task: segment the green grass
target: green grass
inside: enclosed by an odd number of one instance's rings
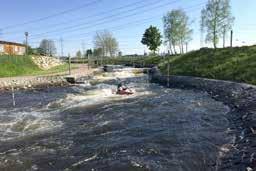
[[[112,64],[151,64],[158,65],[163,73],[167,74],[167,64],[169,59],[170,65],[170,70],[172,75],[192,76],[209,78],[212,79],[229,80],[231,81],[242,82],[256,85],[256,46],[244,46],[246,47],[225,48],[215,49],[205,48],[182,55],[172,56],[167,57],[163,58],[158,56],[148,57],[141,56],[129,57],[122,57],[110,59],[105,63]]]
[[[236,81],[239,82],[243,82],[252,84],[256,84],[256,46],[250,46],[246,47],[239,47],[233,48],[215,49],[217,50],[205,48],[200,50],[191,52],[177,57],[170,58],[171,74],[176,75],[181,75],[202,77],[215,79]],[[159,63],[160,69],[165,73],[167,73],[167,61]]]
[[[0,58],[0,77],[10,77],[21,76],[40,75],[44,75],[58,73],[63,72],[68,70],[68,66],[67,64],[59,66],[53,68],[48,70],[44,70],[40,69],[37,65],[34,64],[30,56],[11,56],[1,55]],[[74,68],[76,67],[71,67]]]

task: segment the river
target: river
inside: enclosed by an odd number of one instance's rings
[[[16,171],[29,170],[89,170],[94,171],[98,170],[115,171],[137,170],[172,171],[199,171],[218,170],[222,157],[228,150],[228,145],[232,140],[232,136],[228,134],[229,122],[226,115],[229,111],[228,107],[223,104],[212,99],[207,93],[193,90],[167,89],[156,84],[148,83],[147,76],[135,73],[132,69],[127,68],[120,71],[98,75],[90,84],[35,90],[21,90],[15,92],[16,106],[12,106],[11,94],[7,92],[0,93],[0,170]],[[121,96],[113,94],[117,81],[110,80],[117,77],[126,82],[129,87],[135,91],[135,95],[127,96]]]

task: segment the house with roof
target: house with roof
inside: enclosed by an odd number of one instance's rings
[[[19,43],[14,42],[2,41],[0,39],[0,54],[5,55],[24,55],[26,52],[26,45]]]

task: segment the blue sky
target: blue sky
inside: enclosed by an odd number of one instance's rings
[[[64,50],[65,55],[69,54],[75,54],[75,52],[82,49],[84,44],[84,49],[93,48],[93,38],[96,31],[106,29],[110,30],[119,42],[121,51],[125,54],[143,53],[144,50],[149,51],[140,42],[144,30],[151,25],[157,26],[161,31],[163,30],[162,21],[162,16],[169,11],[173,9],[180,8],[184,9],[187,13],[191,20],[191,27],[194,29],[193,38],[189,45],[189,50],[200,48],[200,35],[199,28],[200,12],[207,0],[130,0],[128,1],[120,0],[40,0],[6,0],[1,2],[0,11],[0,39],[9,41],[24,42],[24,32],[28,31],[30,35],[29,40],[31,46],[36,47],[43,38],[54,39],[59,53],[60,53],[60,38],[63,38]],[[233,14],[236,18],[234,28],[234,44],[238,46],[256,44],[256,15],[255,10],[256,4],[256,0],[231,0]],[[161,52],[166,51],[165,47],[161,47]]]

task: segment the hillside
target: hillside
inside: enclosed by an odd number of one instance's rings
[[[176,75],[181,75],[203,77],[217,79],[225,80],[229,80],[248,83],[252,84],[256,84],[256,46],[250,46],[246,47],[241,47],[218,49],[214,50],[214,49],[205,48],[195,51],[176,57],[170,57],[171,74]],[[163,72],[167,73],[167,68],[166,61],[159,64],[160,68]]]
[[[0,56],[0,77],[11,77],[15,76],[34,75],[39,75],[43,74],[56,73],[60,72],[67,71],[68,66],[66,65],[62,65],[56,66],[50,69],[46,70],[45,70],[41,68],[33,62],[32,58],[30,56],[24,57],[26,56],[9,56],[3,55],[5,56]]]

